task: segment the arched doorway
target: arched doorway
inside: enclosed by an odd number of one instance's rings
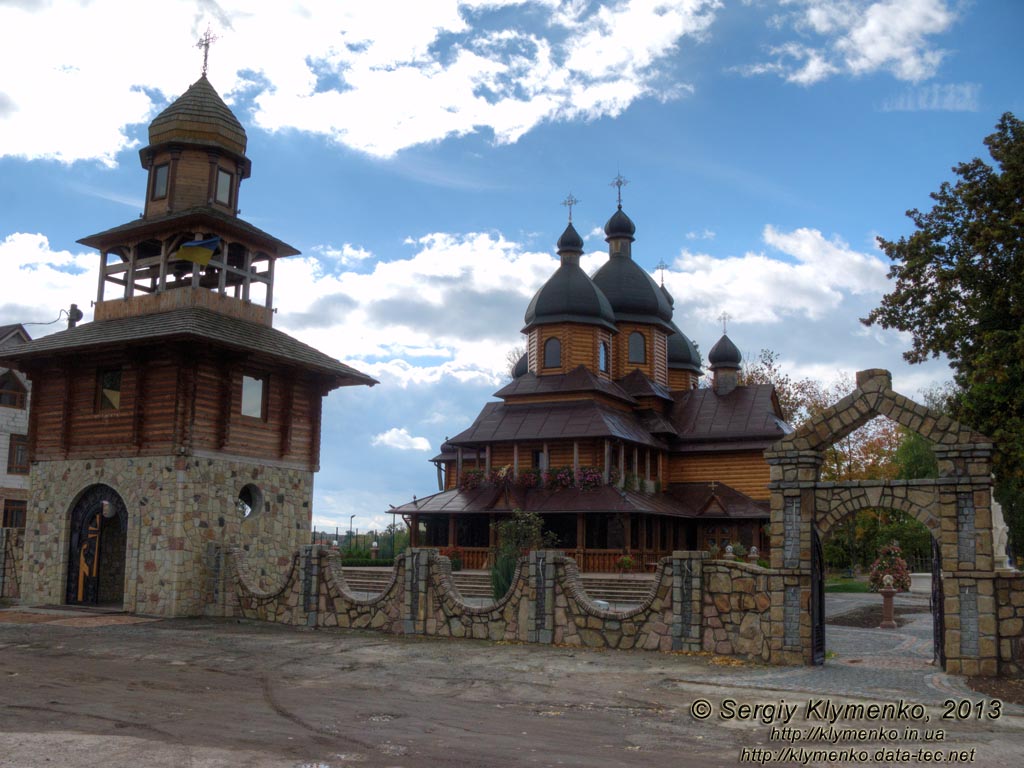
[[[69,516],[70,530],[66,597],[66,604],[123,606],[127,536],[127,510],[123,500],[118,493],[108,486],[100,484],[87,488],[72,506]]]

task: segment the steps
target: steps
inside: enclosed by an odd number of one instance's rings
[[[654,583],[653,575],[637,575],[617,576],[609,574],[582,574],[581,579],[589,598],[616,604],[637,604],[645,599]],[[344,569],[345,581],[354,592],[378,594],[385,589],[392,576],[392,568],[375,568],[356,567]],[[458,571],[453,573],[454,582],[464,598],[492,598],[489,571]]]

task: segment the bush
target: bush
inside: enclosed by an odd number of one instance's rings
[[[878,591],[883,585],[883,579],[886,574],[893,576],[893,588],[902,592],[909,591],[911,584],[911,578],[906,562],[901,555],[901,548],[894,543],[882,547],[879,551],[877,559],[872,563],[870,572],[869,581],[872,591]]]
[[[616,560],[616,569],[621,572],[631,571],[634,570],[636,564],[633,558],[629,555],[625,555]]]
[[[515,571],[516,564],[518,559],[515,555],[509,552],[503,552],[497,556],[495,563],[491,570],[491,576],[492,594],[495,601],[500,600],[508,591],[511,586]]]
[[[355,558],[344,558],[342,561],[342,567],[393,567],[394,563],[394,559],[376,559],[378,560]]]

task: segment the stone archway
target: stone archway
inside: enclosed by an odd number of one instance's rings
[[[127,544],[127,508],[121,496],[110,486],[98,484],[89,487],[82,492],[71,506],[69,513],[69,526],[70,530],[65,600],[68,604],[90,605],[105,604],[123,606]]]
[[[947,672],[996,675],[999,667],[992,529],[991,471],[992,444],[988,438],[893,391],[889,371],[874,369],[858,372],[856,390],[772,446],[764,454],[770,466],[772,565],[781,577],[773,604],[781,606],[782,619],[775,642],[783,663],[815,663],[815,603],[821,592],[813,556],[819,532],[830,528],[857,509],[867,506],[887,506],[906,511],[929,527],[938,541],[944,590],[943,609],[949,621],[943,635]],[[822,482],[819,475],[825,449],[877,416],[885,416],[930,441],[939,463],[939,477],[931,480]]]

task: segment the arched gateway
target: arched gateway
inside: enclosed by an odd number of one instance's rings
[[[771,566],[783,574],[783,594],[774,598],[782,604],[782,655],[791,663],[823,663],[824,656],[823,566],[819,536],[859,509],[878,507],[904,510],[929,527],[936,543],[936,583],[941,583],[936,618],[938,659],[950,673],[995,675],[999,666],[996,620],[996,575],[993,557],[990,439],[893,391],[889,371],[875,369],[858,372],[856,390],[764,452],[771,469]],[[887,417],[931,442],[939,465],[939,478],[905,481],[821,482],[822,451],[877,416]]]
[[[79,495],[69,511],[70,525],[69,549],[66,588],[66,602],[70,604],[111,604],[121,607],[124,599],[124,590],[128,515],[124,501],[114,489],[104,484],[96,484],[88,488]]]

